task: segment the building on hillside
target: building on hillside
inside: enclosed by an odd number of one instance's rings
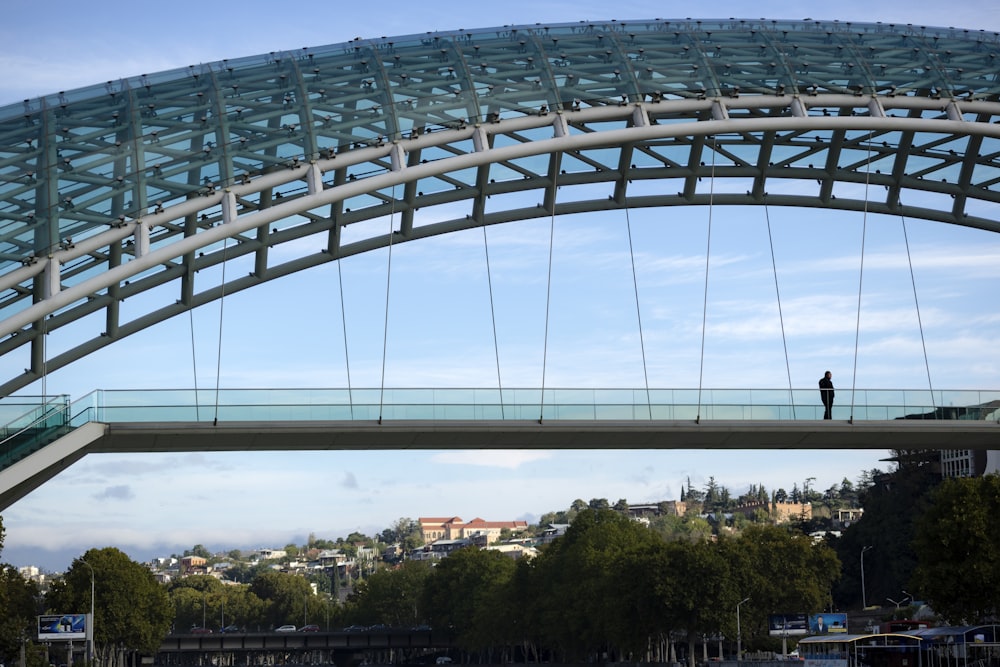
[[[994,450],[941,450],[940,457],[942,478],[977,477],[988,474],[1000,472],[1000,451]]]
[[[564,535],[570,524],[549,524],[547,528],[542,529],[539,535],[538,542],[540,544],[547,544]]]
[[[842,508],[834,510],[832,518],[836,525],[843,527],[847,527],[861,519],[864,512],[864,508]]]
[[[181,576],[187,576],[195,574],[205,574],[207,571],[207,560],[202,557],[191,555],[180,558],[180,572]]]
[[[807,520],[812,519],[812,506],[808,503],[792,503],[778,502],[770,503],[766,501],[754,501],[733,509],[733,514],[741,514],[749,519],[753,519],[761,510],[773,521],[779,524],[798,519]]]
[[[647,518],[665,515],[670,516],[684,516],[687,509],[687,504],[683,501],[663,501],[656,503],[634,504],[629,504],[627,510],[630,516],[634,518]]]
[[[496,542],[505,528],[513,534],[525,531],[528,525],[526,521],[486,521],[478,517],[466,523],[458,516],[445,518],[437,517],[423,517],[418,520],[423,541],[427,544],[442,540],[475,539],[484,546]]]
[[[522,558],[532,558],[538,555],[539,551],[535,548],[526,544],[516,543],[504,543],[486,547],[489,550],[497,551],[515,560],[519,560]]]
[[[793,520],[800,520],[807,521],[812,519],[812,505],[809,503],[776,502],[772,504],[771,515],[775,523],[784,523]]]
[[[446,557],[457,550],[471,545],[471,541],[467,539],[457,539],[455,540],[438,540],[434,542],[415,549],[410,552],[409,557],[412,560],[439,560]]]

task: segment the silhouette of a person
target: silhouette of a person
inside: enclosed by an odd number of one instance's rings
[[[832,409],[834,401],[834,387],[832,381],[832,372],[826,371],[823,378],[819,379],[819,386],[822,402],[825,408],[824,415],[824,419],[828,420],[832,419]]]

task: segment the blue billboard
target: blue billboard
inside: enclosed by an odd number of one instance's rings
[[[57,614],[53,615],[42,615],[38,617],[38,640],[83,640],[87,638],[87,614]]]
[[[809,628],[810,634],[847,633],[847,615],[844,613],[825,613],[819,614],[811,615],[809,619]]]

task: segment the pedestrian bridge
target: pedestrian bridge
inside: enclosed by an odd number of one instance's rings
[[[823,420],[816,390],[730,389],[504,389],[249,389],[241,390],[196,390],[98,391],[76,401],[61,396],[37,405],[14,402],[6,405],[7,411],[23,409],[24,413],[8,424],[0,453],[0,509],[5,508],[87,454],[174,451],[241,451],[459,449],[931,449],[1000,449],[1000,391],[841,390],[832,420]]]
[[[352,388],[335,390],[253,390],[99,391],[81,399],[14,400],[0,455],[0,510],[87,453],[176,450],[483,448],[998,448],[997,392],[933,391],[926,350],[927,391],[839,390],[832,420],[822,421],[816,388],[796,390],[786,347],[787,389],[703,389],[657,389],[648,379],[642,318],[664,295],[640,296],[628,213],[639,209],[702,206],[710,229],[712,207],[757,206],[766,213],[773,207],[840,210],[856,215],[864,229],[869,214],[917,219],[997,233],[1000,196],[1000,83],[996,75],[998,35],[968,30],[817,21],[657,20],[524,26],[373,39],[231,60],[114,81],[0,108],[0,356],[16,370],[0,379],[0,397],[24,390],[60,370],[122,339],[203,306],[223,299],[279,278],[377,250],[391,256],[393,245],[481,228],[493,338],[496,389],[388,389],[384,384],[391,262],[386,262],[381,388]],[[539,390],[503,387],[486,229],[507,223],[597,212],[627,236],[644,389],[549,389],[543,361]],[[547,350],[554,234],[550,233],[544,312]],[[711,246],[706,241],[701,355],[703,363]],[[864,230],[859,239],[857,324],[861,325]],[[678,214],[663,217],[663,238],[692,222]],[[782,317],[777,263],[770,243],[775,299]]]

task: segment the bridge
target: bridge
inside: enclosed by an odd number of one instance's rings
[[[165,666],[184,665],[202,665],[206,659],[214,659],[223,664],[269,664],[275,655],[281,655],[287,662],[295,664],[328,665],[362,662],[357,656],[368,656],[369,660],[381,664],[395,664],[429,656],[432,662],[436,654],[443,655],[454,646],[452,632],[429,629],[385,628],[354,631],[345,630],[306,632],[245,632],[209,634],[171,634],[164,639],[156,656],[156,664]]]
[[[0,108],[0,355],[25,369],[0,380],[0,395],[10,396],[123,339],[213,302],[297,273],[376,251],[387,251],[386,284],[394,246],[482,228],[489,275],[487,229],[519,221],[599,212],[627,229],[643,372],[647,370],[630,216],[647,209],[707,210],[736,206],[839,210],[876,219],[920,220],[1000,232],[1000,84],[996,68],[1000,39],[987,31],[816,21],[658,19],[456,31],[374,39],[231,60],[114,81]],[[503,383],[497,351],[497,385],[486,401],[444,399],[453,415],[472,405],[490,406],[460,418],[426,412],[423,400],[385,400],[386,386],[361,391],[347,383],[348,401],[332,400],[341,413],[317,420],[230,417],[217,398],[187,400],[187,419],[114,416],[120,405],[87,406],[47,395],[10,422],[6,471],[36,461],[3,489],[30,489],[88,451],[152,451],[170,447],[273,448],[268,431],[294,433],[302,448],[447,446],[683,446],[996,448],[994,393],[974,389],[952,398],[933,388],[929,364],[924,398],[869,399],[869,390],[837,390],[842,417],[827,425],[803,407],[816,402],[788,377],[787,398],[723,397],[701,386],[679,392],[647,384],[624,399],[548,397],[544,365],[536,398],[520,399]],[[40,433],[62,436],[22,458]],[[962,416],[958,419],[901,419],[910,415]],[[705,310],[711,244],[706,245]],[[775,294],[780,318],[781,296],[775,267]]]

